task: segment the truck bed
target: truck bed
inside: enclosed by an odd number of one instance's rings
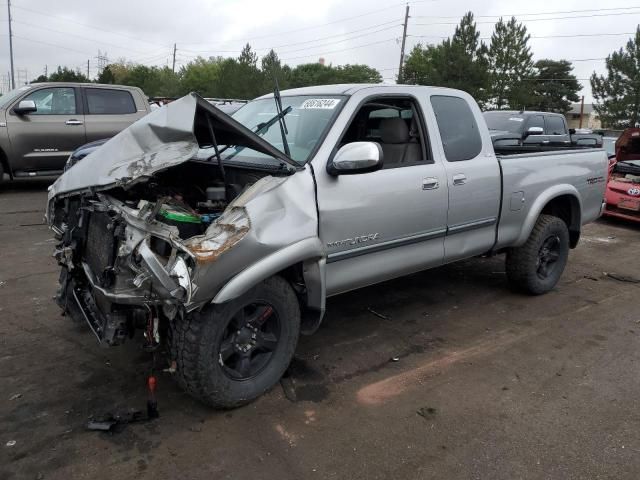
[[[582,201],[581,210],[581,225],[599,218],[605,191],[606,179],[600,172],[606,172],[608,161],[606,153],[603,149],[583,148],[573,149],[523,153],[507,155],[497,155],[502,173],[502,196],[500,222],[497,230],[496,249],[523,244],[527,240],[522,232],[529,232],[537,218],[538,204],[544,205],[549,197],[577,192]]]

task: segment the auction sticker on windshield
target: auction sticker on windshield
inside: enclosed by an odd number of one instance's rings
[[[333,109],[337,106],[341,99],[307,99],[301,104],[300,109]]]

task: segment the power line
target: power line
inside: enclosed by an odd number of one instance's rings
[[[606,33],[584,34],[555,35],[534,36],[530,36],[531,39],[540,39],[563,38],[572,38],[593,37],[612,36],[635,35],[636,32],[622,32],[618,33]],[[408,35],[409,37],[420,38],[433,38],[444,39],[451,38],[448,36],[417,35]],[[490,40],[492,37],[479,37],[479,39],[484,40]]]
[[[543,21],[562,20],[570,20],[586,18],[615,16],[626,15],[624,16],[633,15],[640,15],[640,11],[635,12],[626,12],[602,14],[596,14],[572,16],[526,19],[522,20],[523,23]],[[458,25],[460,22],[434,22],[432,23],[415,23],[414,26],[425,26],[448,25]],[[492,24],[497,23],[494,21],[479,21],[475,24]]]
[[[560,11],[544,12],[509,14],[485,15],[474,15],[475,18],[489,18],[512,17],[538,16],[543,15],[569,14],[578,13],[598,12],[635,9],[640,8],[640,6],[626,6],[624,7],[601,8],[593,9],[572,10],[566,11]],[[451,16],[414,16],[411,18],[424,18],[453,19],[458,19],[463,17],[463,15]]]
[[[130,39],[154,45],[159,46],[170,48],[170,46],[161,44],[154,42],[150,42],[139,37],[128,35],[115,31],[106,29],[93,25],[80,22],[63,17],[58,15],[37,10],[21,6],[13,6],[16,8],[40,15],[45,17],[48,19],[55,18],[59,20],[78,25],[91,29],[97,30],[112,34],[121,36]]]
[[[291,46],[297,46],[334,38],[344,36],[346,36],[374,28],[385,26],[393,23],[394,25],[386,29],[393,28],[400,25],[398,20],[392,20],[384,23],[373,25],[359,29],[339,34],[335,34],[306,41],[298,42],[268,47],[256,48],[252,48],[257,51],[266,51],[272,49],[276,49],[285,48]],[[226,51],[204,50],[181,49],[184,51],[195,53],[235,53],[238,51]],[[368,33],[359,36],[364,36],[370,34],[377,33],[377,31]],[[378,31],[382,31],[387,29],[379,30]],[[358,36],[352,38],[358,38]],[[349,40],[348,38],[343,40]]]
[[[62,34],[66,36],[74,37],[85,40],[101,44],[110,46],[124,50],[128,50],[134,53],[143,54],[143,52],[131,50],[127,47],[106,42],[86,37],[79,35],[58,30],[51,28],[22,21],[18,20],[14,20],[14,23],[18,23],[39,29],[46,30],[56,33]]]
[[[354,19],[360,18],[402,6],[406,4],[405,2],[400,2],[384,8],[375,10],[365,13],[349,17],[345,17],[314,26],[308,26],[286,31],[281,31],[277,33],[258,36],[248,38],[231,40],[232,41],[248,41],[284,35],[303,31],[307,31],[335,24],[336,23],[347,21]],[[197,43],[189,44],[184,43],[188,45],[200,45]],[[418,1],[409,3],[426,3]]]
[[[92,55],[92,53],[88,53],[88,52],[76,49],[70,47],[66,47],[58,44],[31,39],[26,37],[20,36],[14,34],[13,37],[16,38],[27,41],[46,45],[75,52],[80,53],[86,55]]]
[[[302,56],[286,58],[280,59],[283,61],[288,61],[305,58],[315,57],[321,55],[325,55],[333,53],[337,53],[354,49],[362,48],[389,42],[398,40],[394,37],[379,41],[342,49],[330,51],[321,51],[313,54]]]

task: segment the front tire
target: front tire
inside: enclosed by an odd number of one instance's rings
[[[219,408],[234,408],[250,402],[265,393],[278,382],[288,367],[297,346],[300,327],[300,309],[297,297],[291,286],[282,278],[276,276],[265,280],[237,299],[222,305],[211,306],[201,312],[194,312],[172,322],[171,343],[172,358],[176,360],[178,382],[189,394],[208,405]]]
[[[517,290],[533,295],[538,295],[546,293],[555,287],[561,276],[568,260],[569,246],[569,233],[565,222],[555,216],[542,214],[538,219],[526,243],[520,247],[512,248],[508,250],[506,258],[506,274],[511,285]]]

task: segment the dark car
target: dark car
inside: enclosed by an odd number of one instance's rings
[[[601,148],[603,144],[602,135],[592,134],[577,134],[574,129],[569,129],[564,116],[556,113],[531,111],[502,111],[484,111],[484,117],[490,132],[495,149],[507,151],[519,150],[526,151],[553,150],[565,148],[588,147]]]

